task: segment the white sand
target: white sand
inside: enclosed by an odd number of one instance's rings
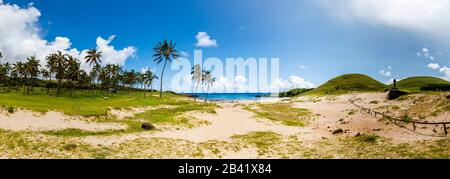
[[[48,112],[44,115],[23,110],[19,110],[12,114],[9,114],[4,111],[0,111],[0,128],[2,129],[14,131],[49,131],[53,130],[76,129],[91,131],[120,130],[126,129],[126,126],[120,124],[108,123],[91,123],[84,120],[78,119],[75,117],[70,117],[61,113],[57,112]]]
[[[354,136],[358,133],[363,134],[375,134],[393,140],[393,142],[409,142],[442,139],[441,137],[436,137],[424,135],[415,132],[404,128],[399,127],[393,124],[388,124],[379,121],[379,118],[376,118],[368,114],[358,111],[353,115],[349,115],[350,110],[357,110],[357,108],[348,101],[351,97],[360,98],[365,101],[373,101],[377,100],[384,103],[386,94],[382,93],[369,93],[367,94],[357,94],[343,95],[331,100],[322,97],[320,102],[310,102],[294,103],[294,106],[298,108],[305,108],[311,110],[316,114],[320,114],[321,118],[313,122],[310,126],[314,129],[316,133],[320,133],[328,136],[326,137],[333,137],[332,131],[339,129],[347,131],[345,135],[350,136]]]
[[[270,131],[286,136],[293,135],[297,135],[303,139],[308,139],[315,138],[311,129],[307,128],[285,126],[281,124],[276,124],[270,121],[264,120],[258,120],[255,118],[253,113],[232,105],[223,105],[223,108],[217,109],[217,114],[209,114],[197,113],[193,116],[201,120],[209,121],[212,125],[198,127],[196,128],[184,130],[175,130],[158,132],[151,134],[133,134],[120,136],[102,137],[87,137],[83,140],[93,145],[110,145],[115,143],[119,143],[140,138],[147,138],[152,137],[161,138],[180,139],[195,142],[204,142],[214,140],[226,141],[235,135],[244,135],[252,132],[263,131],[261,132]]]
[[[407,102],[401,102],[385,101],[386,94],[380,93],[368,93],[366,94],[356,94],[344,95],[333,97],[323,97],[317,98],[302,97],[297,99],[292,103],[294,107],[309,109],[315,114],[320,114],[311,124],[305,127],[293,127],[284,125],[265,119],[257,119],[253,113],[243,109],[238,104],[247,104],[251,102],[227,103],[218,103],[222,108],[217,108],[217,114],[195,113],[187,113],[188,116],[207,121],[211,124],[190,129],[184,129],[178,130],[172,129],[153,132],[134,134],[130,134],[115,136],[93,136],[81,138],[83,141],[92,145],[111,145],[141,138],[164,138],[185,140],[199,143],[213,140],[224,141],[229,141],[232,136],[239,135],[243,135],[253,132],[272,132],[287,136],[296,136],[301,141],[317,141],[323,138],[335,138],[332,132],[337,129],[342,129],[346,131],[343,135],[349,136],[353,136],[358,133],[363,134],[375,134],[386,138],[391,139],[395,142],[407,142],[442,139],[437,137],[422,135],[407,129],[391,124],[387,124],[370,115],[357,111],[352,115],[348,114],[352,110],[356,110],[356,107],[349,102],[349,98],[356,97],[358,102],[371,107],[376,107],[375,103],[370,105],[370,101],[378,101],[383,105],[394,103],[397,105],[407,105]],[[66,116],[57,112],[51,112],[41,115],[25,111],[18,111],[12,115],[5,112],[0,112],[0,128],[15,131],[37,131],[60,130],[72,128],[90,131],[101,131],[110,129],[119,130],[127,127],[119,124],[91,123],[87,122],[88,120],[79,118]],[[156,108],[139,108],[127,110],[111,110],[110,115],[117,116],[118,120],[134,116],[134,114],[160,108]],[[255,153],[250,149],[246,151],[239,151],[228,155],[233,157],[240,156],[247,158]],[[158,128],[163,126],[155,126]],[[427,130],[432,130],[432,127]]]

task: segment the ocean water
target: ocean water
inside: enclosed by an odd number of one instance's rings
[[[229,101],[248,100],[257,101],[263,97],[267,97],[270,96],[270,93],[210,93],[208,96],[208,100],[215,101]],[[198,93],[196,94],[188,94],[190,95],[199,97],[199,98],[204,100],[206,98],[207,94],[205,93]]]

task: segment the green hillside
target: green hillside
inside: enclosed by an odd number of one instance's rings
[[[431,85],[442,84],[450,85],[450,82],[447,81],[439,78],[433,77],[421,76],[417,76],[419,77],[411,77],[397,82],[397,87],[401,89],[408,90],[419,90],[424,87]],[[390,85],[390,87],[393,87],[393,85]]]
[[[356,91],[363,92],[376,92],[385,90],[387,87],[386,85],[366,75],[360,74],[347,74],[335,78],[331,80],[319,87],[304,94],[315,95],[326,95],[343,94]]]

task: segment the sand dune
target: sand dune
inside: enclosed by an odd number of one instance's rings
[[[4,112],[0,112],[0,128],[2,129],[14,131],[49,131],[53,130],[76,129],[91,131],[120,130],[125,129],[128,127],[120,124],[108,123],[91,123],[76,117],[71,117],[58,112],[48,112],[44,114],[33,113],[29,111],[20,110],[10,114]]]

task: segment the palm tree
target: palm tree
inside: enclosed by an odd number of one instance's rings
[[[53,56],[56,69],[56,78],[58,79],[57,92],[57,97],[60,95],[61,91],[60,91],[62,79],[65,77],[65,73],[67,62],[67,55],[62,54],[61,50],[60,52],[59,50],[58,52],[52,55]]]
[[[100,72],[101,67],[100,63],[102,62],[101,60],[102,56],[102,52],[97,51],[95,48],[88,51],[87,50],[87,54],[85,57],[86,63],[90,63],[88,64],[93,68],[90,75],[93,80],[97,77]],[[94,87],[95,89],[95,84]]]
[[[52,78],[52,74],[57,71],[56,57],[55,54],[51,54],[46,57],[47,62],[46,67],[48,69],[49,75],[47,86],[47,93],[49,96],[50,92],[50,86]]]
[[[203,80],[203,75],[201,67],[199,64],[198,64],[193,67],[191,72],[192,78],[193,81],[196,82],[196,85],[194,93],[196,94],[198,89],[198,88],[202,82]],[[195,98],[194,99],[195,103],[197,101],[197,97]]]
[[[7,62],[2,65],[0,63],[0,82],[3,81],[4,85],[8,87],[7,93],[8,92],[10,92],[11,88],[11,67],[10,63]]]
[[[18,81],[17,85],[21,85],[19,84],[22,83],[23,89],[26,89],[25,88],[23,81],[25,81],[24,78],[26,79],[26,75],[25,64],[21,62],[16,62],[13,66],[12,71],[13,69],[12,73],[15,74],[12,76],[16,76],[18,80],[21,80],[19,81]],[[25,94],[25,90],[24,90],[24,94]]]
[[[165,69],[168,61],[169,62],[171,63],[173,59],[175,59],[179,57],[178,53],[176,49],[176,43],[174,43],[171,41],[164,40],[163,42],[159,42],[153,49],[155,54],[153,55],[154,59],[154,63],[155,61],[158,65],[159,64],[163,61],[164,61],[164,66],[161,75],[160,97],[160,99],[162,98],[163,82],[163,80]]]
[[[151,71],[149,70],[151,69],[147,69],[148,70],[144,73],[143,74],[144,93],[144,98],[146,97],[146,93],[147,89],[145,89],[149,86],[152,86],[154,80],[159,78]]]
[[[97,49],[92,49],[88,51],[87,50],[87,55],[85,57],[86,63],[89,63],[90,66],[94,67],[94,65],[99,65],[102,61],[101,62],[102,52],[97,51]]]
[[[29,91],[33,89],[34,83],[37,77],[38,77],[40,64],[39,65],[39,60],[34,56],[27,58],[28,61],[27,62],[25,65],[25,80],[27,88],[26,89],[26,94],[29,95]],[[32,82],[28,81],[27,77],[29,77],[31,81]]]
[[[75,82],[78,83],[78,79],[79,81],[81,75],[80,64],[78,61],[78,59],[71,57],[73,56],[68,55],[67,58],[67,66],[68,66],[66,74],[67,75],[66,77],[70,84],[70,96],[72,97],[73,92],[75,87]]]
[[[205,99],[205,103],[206,103],[208,99],[210,86],[213,86],[216,81],[216,78],[212,76],[212,75],[211,71],[204,71],[203,79],[202,80],[204,85],[207,85],[207,94]]]
[[[134,70],[130,70],[132,71],[125,71],[123,74],[123,79],[122,79],[124,84],[127,85],[128,85],[129,91],[131,95],[132,89],[132,87],[135,82],[137,76],[135,76],[136,74]]]
[[[120,78],[120,73],[122,72],[122,68],[118,65],[107,64],[105,67],[105,68],[107,72],[107,77],[111,88],[114,88],[114,90],[117,90],[117,88]]]
[[[42,80],[46,80],[47,79],[49,81],[50,81],[50,74],[49,70],[45,69],[41,69],[40,73],[42,77]],[[47,90],[49,87],[49,82],[47,84]],[[41,91],[43,91],[43,86],[41,86]]]

